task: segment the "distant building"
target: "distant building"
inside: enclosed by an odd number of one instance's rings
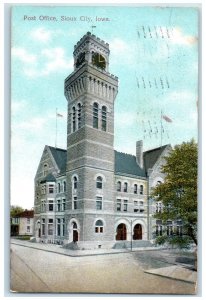
[[[115,151],[113,147],[114,139],[114,103],[118,90],[118,78],[109,73],[109,45],[90,33],[86,33],[74,48],[74,71],[65,80],[65,96],[68,102],[67,150],[45,146],[35,177],[34,226],[34,234],[38,242],[61,243],[67,244],[77,242],[79,249],[122,247],[128,246],[132,240],[134,246],[146,246],[153,240],[156,234],[161,234],[161,222],[157,222],[153,217],[154,212],[161,208],[161,203],[154,204],[149,195],[152,187],[159,183],[164,181],[164,176],[161,172],[161,167],[164,162],[164,157],[170,151],[171,146],[167,145],[144,152],[142,140],[136,143],[136,156]]]
[[[26,235],[31,236],[33,235],[34,221],[33,223],[34,217],[34,211],[32,210],[26,210],[22,212],[17,214],[16,216],[11,218],[11,236],[17,236]]]

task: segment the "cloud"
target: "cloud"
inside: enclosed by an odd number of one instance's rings
[[[73,59],[67,60],[65,56],[65,52],[63,48],[55,48],[51,49],[44,49],[41,54],[49,60],[46,62],[44,67],[42,71],[42,75],[47,75],[51,73],[51,72],[55,72],[61,70],[68,70],[72,69],[73,65]]]
[[[174,44],[179,45],[192,46],[196,44],[198,40],[198,38],[197,37],[184,34],[181,28],[177,27],[175,27],[172,31],[171,42]]]
[[[72,70],[73,66],[73,59],[66,57],[65,51],[64,48],[58,47],[51,48],[53,47],[49,48],[44,49],[36,55],[30,54],[26,49],[22,48],[13,48],[12,51],[12,55],[18,59],[23,63],[22,69],[25,75],[29,77],[39,77],[46,76],[52,73],[57,73],[61,72],[65,70],[69,71]]]
[[[33,54],[31,54],[25,49],[21,47],[13,47],[12,50],[12,56],[17,58],[21,61],[26,64],[34,64],[37,60],[37,56]]]
[[[27,106],[27,102],[24,100],[12,100],[11,103],[11,111],[13,115],[15,115],[20,112],[22,112],[26,107]]]
[[[115,112],[115,127],[119,128],[132,127],[135,123],[137,120],[137,115],[133,112]]]
[[[37,28],[31,32],[31,37],[35,40],[37,40],[43,42],[47,42],[51,40],[52,34],[53,32],[42,27],[38,28]]]
[[[133,62],[134,62],[135,48],[136,48],[135,43],[129,43],[119,38],[114,38],[113,40],[109,41],[110,48],[112,59],[112,64],[123,64],[127,63],[127,65],[128,65]]]

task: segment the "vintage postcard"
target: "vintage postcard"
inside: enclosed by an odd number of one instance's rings
[[[136,5],[108,6],[57,6],[14,5],[11,10],[11,241],[11,269],[10,288],[13,293],[63,293],[195,295],[198,291],[197,266],[198,241],[197,236],[197,160],[198,138],[198,26],[200,10],[199,6],[140,6]]]

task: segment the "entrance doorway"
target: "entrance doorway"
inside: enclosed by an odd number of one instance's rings
[[[126,240],[127,238],[127,234],[126,225],[122,223],[118,225],[117,229],[116,240]]]
[[[78,240],[78,236],[77,225],[74,221],[73,224],[73,242],[77,242]]]
[[[142,226],[140,224],[136,224],[134,228],[133,240],[142,240]]]

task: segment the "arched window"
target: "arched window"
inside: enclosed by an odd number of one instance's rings
[[[96,180],[96,188],[101,189],[102,189],[102,181],[103,181],[101,176],[98,176]]]
[[[106,131],[107,125],[107,109],[104,105],[102,108],[102,130],[105,131]]]
[[[123,188],[124,192],[126,192],[128,191],[128,185],[126,181],[124,184],[124,190]]]
[[[117,191],[121,192],[121,182],[119,180],[117,183]]]
[[[80,123],[82,123],[81,116],[81,105],[82,104],[78,103],[78,129],[80,129],[82,124]]]
[[[59,182],[58,184],[58,193],[62,192],[61,191],[61,186]]]
[[[76,130],[76,111],[74,106],[72,109],[72,131],[75,132]]]
[[[73,181],[73,188],[76,189],[77,189],[77,182],[78,184],[77,178],[78,177],[74,176]]]
[[[140,194],[143,195],[143,185],[140,185]]]
[[[93,128],[99,129],[98,128],[98,104],[95,102],[93,105]]]
[[[137,194],[137,186],[138,188],[137,184],[134,184],[134,194]]]
[[[101,220],[97,220],[95,224],[95,232],[98,233],[103,233],[103,222]]]
[[[63,184],[63,191],[66,192],[66,181],[64,181]]]

